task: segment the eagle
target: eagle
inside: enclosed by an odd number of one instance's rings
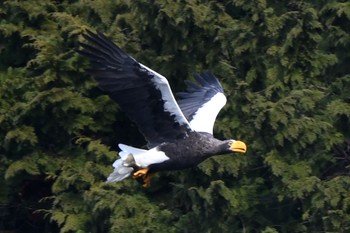
[[[211,156],[232,153],[246,153],[247,147],[244,142],[232,139],[224,140],[216,139],[213,135],[213,128],[217,115],[227,101],[222,86],[216,77],[210,72],[202,72],[194,75],[194,81],[185,80],[186,91],[178,93],[178,102],[174,97],[168,81],[165,77],[139,62],[125,52],[102,33],[87,30],[83,35],[87,42],[81,42],[79,53],[90,60],[92,67],[89,72],[96,80],[100,88],[108,94],[110,98],[116,102],[120,108],[136,125],[147,141],[147,149],[142,149],[123,144],[118,145],[120,149],[119,158],[113,164],[114,170],[108,177],[106,182],[117,182],[131,176],[135,179],[140,180],[144,187],[149,187],[153,175],[158,171],[180,170],[196,166]]]

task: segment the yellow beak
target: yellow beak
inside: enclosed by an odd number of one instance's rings
[[[241,141],[234,141],[230,146],[230,150],[234,152],[243,153],[245,153],[247,149],[247,147],[245,143]]]

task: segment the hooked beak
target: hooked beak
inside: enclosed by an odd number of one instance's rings
[[[229,149],[234,152],[242,153],[246,153],[247,147],[245,143],[241,141],[233,141],[232,144],[231,144]]]

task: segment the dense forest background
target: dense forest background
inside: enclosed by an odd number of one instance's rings
[[[293,232],[350,232],[350,2],[346,0],[288,1],[266,0],[197,1],[191,0],[142,0],[138,1],[118,0],[9,0],[0,2],[0,232],[227,232],[262,233]],[[150,188],[145,189],[131,178],[119,183],[105,184],[105,179],[112,170],[111,164],[117,157],[117,142],[143,147],[146,143],[135,127],[120,111],[117,105],[98,89],[96,83],[85,71],[89,66],[88,61],[77,54],[78,41],[83,41],[81,34],[86,29],[102,31],[135,58],[168,78],[175,93],[184,89],[183,80],[191,78],[193,72],[210,70],[221,79],[229,102],[219,116],[215,128],[216,138],[239,138],[248,144],[247,155],[236,154],[213,157],[195,168],[176,172],[163,172],[155,177]]]

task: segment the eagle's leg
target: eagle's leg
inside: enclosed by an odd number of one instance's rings
[[[142,178],[143,182],[143,187],[145,187],[145,188],[150,186],[150,184],[151,178],[155,175],[152,173],[148,173],[149,169],[147,168],[143,168],[137,171],[133,174],[133,178],[136,179]]]
[[[154,173],[147,173],[143,178],[144,183],[143,186],[143,187],[148,188],[150,185],[151,180],[154,175]]]

